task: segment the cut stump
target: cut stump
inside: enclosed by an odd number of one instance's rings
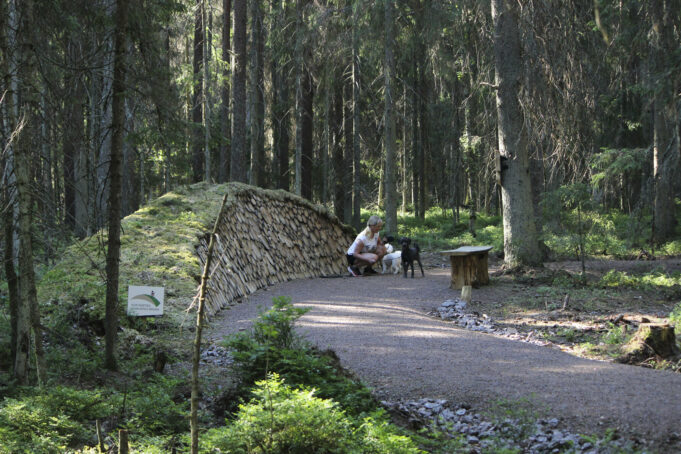
[[[615,361],[627,364],[638,364],[652,357],[658,357],[664,359],[677,358],[681,352],[677,345],[674,327],[668,324],[643,323],[639,327],[636,333],[624,348],[624,354]]]
[[[488,266],[488,253],[492,248],[492,246],[465,246],[454,250],[442,251],[439,253],[449,257],[451,266],[451,281],[450,288],[455,289],[461,289],[465,286],[472,286],[477,287],[481,285],[486,285],[489,283]]]

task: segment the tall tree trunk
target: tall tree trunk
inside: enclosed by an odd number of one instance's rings
[[[334,94],[333,101],[333,119],[331,123],[333,126],[333,160],[334,178],[333,182],[334,190],[334,213],[340,220],[345,221],[345,188],[344,186],[346,170],[344,164],[342,141],[343,119],[343,97],[342,92],[343,86],[341,82],[337,79],[333,81],[333,90]]]
[[[295,45],[294,50],[295,80],[295,113],[296,117],[295,136],[295,156],[294,163],[295,167],[294,184],[294,194],[301,195],[302,190],[302,164],[303,146],[302,142],[303,122],[304,111],[303,106],[303,79],[305,70],[304,65],[303,40],[303,3],[307,0],[298,0],[295,2],[296,6]]]
[[[222,139],[220,149],[220,160],[218,172],[218,181],[222,183],[227,181],[229,177],[231,138],[230,109],[230,85],[229,83],[231,70],[230,59],[231,46],[230,42],[231,24],[231,0],[223,0],[222,58],[224,61],[223,78],[221,88],[221,125]]]
[[[288,106],[289,91],[286,81],[286,47],[283,41],[283,31],[286,12],[285,1],[272,0],[272,11],[273,17],[271,35],[276,35],[282,38],[274,40],[274,49],[271,62],[272,92],[273,99],[271,112],[272,116],[273,140],[273,148],[275,163],[275,170],[274,178],[278,189],[289,190],[289,138],[290,118]]]
[[[113,40],[109,35],[106,39],[105,47],[106,49],[102,56],[102,70],[98,73],[99,79],[97,86],[99,99],[96,103],[96,137],[93,143],[96,154],[96,179],[93,183],[94,196],[92,209],[95,219],[94,225],[98,228],[104,226],[107,218],[107,204],[110,188],[110,166],[112,139],[111,129],[112,125],[112,90],[114,50]],[[104,0],[107,11],[113,11],[116,0]]]
[[[332,91],[330,85],[331,85],[327,78],[324,94],[324,118],[323,135],[321,149],[321,160],[322,162],[321,177],[320,203],[325,206],[329,199],[329,181],[330,155],[332,148],[331,121],[331,103]]]
[[[119,286],[121,206],[121,162],[124,137],[125,105],[125,77],[126,73],[125,60],[127,47],[126,30],[128,11],[128,0],[117,0],[115,18],[115,44],[113,82],[112,139],[111,160],[110,167],[111,173],[106,268],[107,281],[105,311],[105,367],[110,370],[116,370],[115,345],[117,335],[119,302],[118,298]]]
[[[204,0],[202,10],[202,17],[204,36],[203,42],[202,65],[203,69],[202,86],[202,122],[204,135],[203,140],[204,168],[204,180],[209,183],[212,179],[211,138],[211,116],[210,112],[211,100],[211,77],[210,68],[212,37],[211,31],[212,23],[212,13],[209,21],[208,16],[209,14]]]
[[[35,281],[32,232],[31,233],[33,199],[31,189],[31,168],[37,157],[30,154],[37,147],[32,138],[39,135],[34,131],[37,120],[32,114],[31,104],[38,99],[30,87],[22,87],[19,81],[33,78],[33,34],[32,28],[33,1],[27,0],[20,5],[10,4],[9,23],[14,25],[17,34],[11,37],[9,45],[14,67],[10,68],[11,86],[10,113],[16,138],[13,160],[18,208],[18,225],[19,247],[18,263],[19,267],[19,296],[16,311],[16,353],[14,365],[14,376],[18,384],[24,385],[28,383],[30,344],[30,334],[32,328],[35,338],[36,364],[39,384],[43,383],[44,367],[42,353],[42,337],[40,326]],[[21,71],[24,77],[18,77]],[[21,97],[18,90],[22,90]]]
[[[0,189],[1,193],[0,202],[2,207],[6,207],[2,217],[3,241],[3,257],[5,276],[8,288],[11,334],[10,343],[11,359],[17,359],[17,322],[19,303],[18,277],[16,271],[16,264],[17,260],[14,239],[16,235],[14,221],[14,212],[17,205],[14,166],[14,147],[11,139],[17,127],[17,118],[15,102],[14,83],[16,65],[10,61],[14,62],[16,46],[15,37],[16,24],[14,22],[16,12],[10,15],[7,3],[3,1],[0,4],[0,50],[3,56],[0,60],[0,69],[2,73],[2,90],[7,92],[5,102],[0,103],[0,110],[2,133],[2,153],[0,153],[1,174]]]
[[[133,212],[138,208],[138,194],[136,194],[137,186],[135,182],[137,178],[137,168],[135,161],[136,150],[132,147],[130,143],[124,142],[122,147],[121,176],[121,209],[120,218],[124,217]],[[133,109],[130,106],[130,100],[126,99],[124,110],[124,131],[132,131],[134,127]],[[140,155],[140,162],[144,158]]]
[[[352,101],[353,123],[353,213],[352,224],[358,231],[362,228],[360,219],[361,213],[361,159],[360,136],[360,110],[361,80],[359,66],[359,20],[360,2],[354,1],[353,6],[352,47]]]
[[[419,117],[420,107],[419,80],[419,68],[416,55],[413,56],[412,70],[411,111],[411,140],[412,144],[411,151],[411,160],[412,199],[415,217],[419,217],[420,207],[419,183],[421,179],[420,176],[419,165],[420,161],[419,157],[420,149]]]
[[[404,214],[407,210],[408,198],[408,152],[407,144],[408,138],[408,130],[409,130],[407,122],[409,118],[407,108],[408,104],[407,99],[407,84],[406,80],[403,84],[403,99],[404,101],[402,131],[402,141],[401,152],[402,150],[401,161],[402,164],[401,169],[401,191],[402,199],[401,210]]]
[[[505,263],[512,267],[520,265],[541,265],[541,257],[534,219],[528,160],[527,134],[519,101],[521,73],[523,66],[521,54],[518,19],[518,6],[513,0],[492,0],[492,15],[494,23],[494,49],[496,74],[499,150],[501,161],[501,176]]]
[[[344,141],[344,177],[343,181],[344,193],[344,221],[347,225],[352,223],[352,215],[353,183],[354,174],[353,169],[353,120],[351,108],[352,91],[351,80],[346,80],[344,84],[343,121]]]
[[[312,75],[306,67],[303,76],[303,81],[302,92],[303,96],[302,103],[302,128],[301,185],[301,196],[312,201],[312,174],[314,155],[314,146],[313,142],[314,130],[313,106],[314,96],[314,83]]]
[[[457,77],[453,79],[452,86],[451,100],[452,104],[451,144],[449,162],[450,162],[449,177],[449,194],[450,206],[452,210],[452,227],[455,228],[459,221],[460,189],[460,183],[461,148],[460,146],[461,126],[459,109],[460,101],[460,84]]]
[[[397,212],[396,169],[395,161],[396,153],[395,149],[396,145],[394,112],[393,89],[394,60],[393,55],[393,0],[385,0],[385,61],[384,65],[385,83],[385,112],[384,116],[385,128],[385,203],[386,231],[397,233]]]
[[[257,186],[265,186],[265,148],[264,123],[265,117],[264,88],[264,41],[263,14],[260,4],[260,0],[251,0],[251,81],[252,98],[251,121],[251,161],[250,184]]]
[[[77,83],[81,93],[75,95],[77,105],[74,115],[73,133],[77,144],[76,149],[77,153],[74,168],[75,192],[75,235],[79,238],[84,238],[88,233],[90,223],[89,198],[89,187],[88,183],[89,175],[89,157],[88,148],[85,142],[85,118],[83,110],[83,106],[86,101],[82,96],[85,92],[85,88],[82,83]]]
[[[65,78],[64,84],[66,89],[66,96],[64,102],[64,126],[63,124],[64,136],[62,150],[63,162],[62,167],[63,171],[64,191],[64,225],[75,232],[75,221],[76,217],[75,202],[76,197],[75,192],[75,166],[77,151],[77,128],[76,123],[77,107],[78,101],[76,92],[79,88],[75,81],[78,78],[68,74]],[[72,42],[68,42],[66,51],[68,64],[73,65],[76,59],[75,54],[77,46]]]
[[[234,47],[232,69],[232,87],[233,93],[232,100],[233,104],[232,115],[232,139],[230,173],[230,180],[247,183],[247,171],[246,128],[246,78],[247,56],[246,49],[247,33],[247,7],[246,0],[234,0]]]
[[[659,245],[673,238],[676,222],[674,196],[674,182],[679,176],[675,173],[679,159],[678,115],[677,102],[679,98],[677,88],[673,85],[678,78],[670,77],[668,72],[671,66],[669,57],[674,54],[675,42],[673,32],[673,13],[669,0],[651,0],[650,5],[652,20],[652,34],[651,47],[654,91],[653,98],[653,171],[654,193],[654,241]]]
[[[204,50],[205,30],[203,18],[204,4],[204,0],[196,0],[194,31],[193,60],[193,85],[192,112],[192,161],[192,177],[194,182],[200,181],[204,176],[203,132],[201,127],[203,122],[203,93],[204,77],[202,69],[204,57]]]

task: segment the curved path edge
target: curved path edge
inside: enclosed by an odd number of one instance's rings
[[[607,428],[617,428],[620,433],[641,437],[660,445],[668,445],[681,430],[681,374],[584,359],[554,349],[461,329],[450,323],[428,317],[426,313],[459,293],[449,289],[449,269],[428,269],[425,278],[405,279],[400,275],[365,277],[361,278],[309,279],[281,283],[255,293],[245,301],[222,312],[212,322],[206,338],[215,340],[247,328],[260,311],[269,307],[274,296],[290,296],[295,304],[312,309],[297,322],[298,330],[321,349],[334,349],[344,366],[352,370],[371,387],[379,398],[387,400],[435,398],[470,404],[475,409],[489,408],[500,401],[528,400],[546,413],[564,420],[569,426],[586,433],[598,433]]]

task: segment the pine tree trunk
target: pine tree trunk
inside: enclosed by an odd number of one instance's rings
[[[312,201],[312,174],[314,155],[314,147],[313,140],[314,130],[313,105],[315,89],[314,88],[314,82],[311,74],[306,67],[303,75],[302,96],[303,94],[302,104],[302,125],[301,138],[302,142],[301,171],[301,196]]]
[[[42,335],[40,326],[34,268],[33,238],[31,233],[33,201],[31,186],[31,175],[32,163],[39,158],[31,155],[34,145],[32,137],[39,134],[37,130],[38,119],[32,114],[32,104],[37,101],[37,94],[29,87],[21,87],[18,75],[19,68],[26,78],[33,78],[34,64],[32,51],[33,45],[32,17],[33,13],[33,1],[27,0],[18,5],[10,5],[9,23],[15,25],[17,32],[9,46],[16,64],[17,74],[10,75],[16,83],[12,88],[10,105],[11,119],[15,121],[21,118],[21,126],[15,123],[14,130],[18,132],[14,146],[14,173],[16,180],[16,194],[18,206],[18,221],[19,253],[18,257],[19,273],[19,296],[16,311],[16,353],[14,367],[14,376],[18,384],[24,385],[28,383],[28,377],[31,329],[35,337],[34,345],[36,356],[38,383],[42,385],[44,374],[44,362],[42,348]],[[23,91],[19,97],[19,89]]]
[[[653,24],[651,46],[653,73],[653,128],[654,132],[653,147],[654,216],[654,242],[659,245],[673,239],[676,222],[674,196],[674,182],[679,176],[675,173],[680,156],[677,132],[679,114],[677,109],[678,91],[674,84],[675,78],[669,76],[670,61],[669,56],[673,54],[675,45],[673,34],[672,11],[669,3],[662,0],[651,0],[650,7]]]
[[[271,62],[272,92],[273,99],[271,113],[272,117],[274,165],[274,182],[277,189],[289,190],[289,138],[290,118],[288,106],[289,93],[286,75],[286,56],[288,51],[283,38],[283,32],[286,16],[286,2],[279,0],[272,0],[272,12],[273,18],[272,22],[271,35],[276,35],[282,38],[274,40],[274,49]]]
[[[128,10],[128,0],[117,0],[115,18],[115,46],[113,80],[112,133],[111,164],[108,231],[106,267],[107,282],[105,310],[105,367],[110,370],[116,370],[115,345],[117,335],[119,302],[118,298],[119,286],[121,206],[121,181],[122,153],[124,136],[125,106],[125,76],[126,72],[125,59],[127,48],[126,29]]]
[[[295,153],[294,164],[295,168],[294,181],[294,193],[298,195],[302,194],[302,170],[303,148],[303,118],[304,114],[303,99],[304,60],[303,47],[303,4],[305,0],[296,0],[296,17],[295,40],[294,54],[295,76],[295,113],[296,117],[295,132]]]
[[[340,80],[333,80],[334,85],[333,89],[334,93],[333,102],[333,118],[331,122],[333,126],[333,160],[334,178],[333,182],[334,190],[334,214],[341,220],[345,220],[345,190],[344,185],[346,169],[344,165],[343,150],[341,142],[343,125],[343,106],[342,85]]]
[[[107,202],[109,195],[109,179],[111,152],[112,104],[111,100],[112,94],[113,66],[114,52],[113,31],[107,27],[107,37],[104,44],[105,50],[102,54],[100,64],[102,69],[96,73],[97,80],[96,91],[95,109],[97,110],[95,120],[95,133],[93,161],[96,177],[92,183],[92,209],[94,220],[94,228],[100,228],[106,224],[108,207]],[[102,0],[102,7],[109,11],[115,11],[116,0]]]
[[[246,130],[246,78],[247,56],[246,50],[247,22],[247,15],[246,0],[234,0],[234,46],[232,70],[233,107],[232,112],[232,139],[230,173],[230,180],[247,183],[247,155],[245,134]]]
[[[344,223],[351,224],[353,215],[352,211],[353,205],[353,180],[354,176],[353,167],[353,121],[351,108],[352,96],[352,88],[350,80],[346,80],[344,84],[343,123],[344,141],[344,177],[343,181],[344,193]]]
[[[221,125],[222,139],[220,149],[220,161],[218,171],[218,181],[222,183],[227,181],[229,177],[231,129],[230,126],[230,88],[229,84],[231,68],[229,64],[231,47],[230,41],[231,25],[231,0],[223,0],[223,15],[222,48],[222,57],[224,61],[223,78],[221,89]]]
[[[330,121],[331,123],[331,101],[332,91],[328,85],[326,87],[324,99],[324,127],[321,151],[321,160],[322,162],[321,177],[320,204],[326,205],[329,199],[329,177],[330,159],[329,155],[332,148],[331,129]]]
[[[358,35],[360,2],[355,1],[352,6],[353,10],[352,41],[352,101],[353,123],[353,213],[352,224],[357,230],[361,229],[361,223],[360,219],[361,213],[361,159],[360,136],[360,119],[361,109],[360,104],[361,86],[359,54],[359,37]]]
[[[203,94],[203,86],[204,80],[202,68],[204,57],[204,32],[203,15],[204,7],[203,0],[196,0],[196,6],[194,22],[193,65],[193,79],[192,116],[192,156],[191,160],[192,166],[192,177],[194,182],[201,181],[204,176],[203,133],[201,126],[203,122],[202,108]]]
[[[203,38],[202,66],[203,70],[202,79],[202,99],[201,97],[202,111],[203,141],[204,169],[204,181],[208,182],[212,182],[212,161],[210,143],[211,145],[211,115],[210,111],[211,101],[211,77],[210,68],[212,39],[211,36],[212,14],[209,21],[205,0],[202,0],[202,7]],[[209,24],[208,28],[205,24]]]
[[[499,149],[502,161],[501,181],[502,195],[505,263],[512,267],[520,265],[541,265],[541,258],[535,226],[529,172],[527,132],[523,124],[523,116],[518,98],[523,65],[521,55],[518,19],[518,5],[511,0],[492,0],[492,15],[495,29],[494,40],[495,66],[496,73]]]
[[[264,186],[264,172],[266,165],[265,161],[264,140],[264,81],[263,68],[264,36],[262,12],[259,0],[251,0],[251,34],[250,59],[251,63],[250,84],[251,113],[250,117],[251,145],[251,161],[250,184],[256,186]]]
[[[385,207],[386,224],[385,227],[387,232],[397,232],[397,206],[396,177],[396,148],[393,90],[393,75],[395,71],[393,53],[393,0],[385,0],[385,61],[384,65],[385,81],[385,113],[384,117],[385,127]]]

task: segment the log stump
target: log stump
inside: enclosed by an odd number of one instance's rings
[[[624,354],[615,361],[627,364],[638,364],[650,358],[673,359],[679,357],[680,351],[676,341],[674,327],[668,324],[642,323],[635,334],[623,349]]]
[[[465,246],[454,250],[443,251],[439,252],[444,256],[448,256],[450,260],[451,270],[451,281],[450,288],[455,289],[461,289],[465,286],[469,285],[474,287],[489,284],[488,263],[488,253],[492,248],[492,246]]]

